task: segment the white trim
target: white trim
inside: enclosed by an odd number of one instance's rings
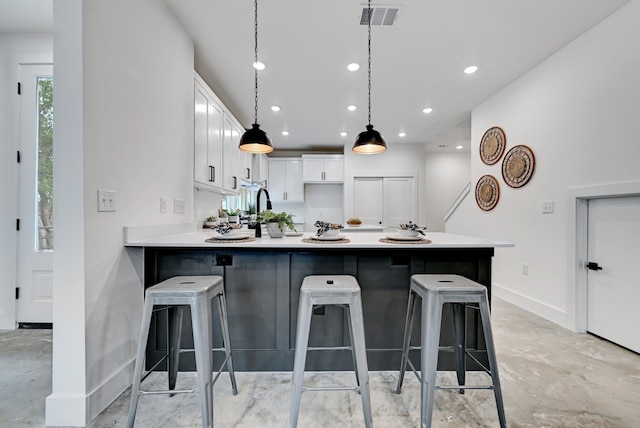
[[[135,359],[133,359],[110,377],[98,387],[88,394],[86,406],[87,412],[87,424],[97,416],[119,397],[132,383],[135,364]]]
[[[49,395],[46,399],[45,412],[46,426],[78,426],[82,427],[86,426],[86,396],[81,394],[71,394],[56,393]]]
[[[532,313],[537,315],[566,328],[565,322],[566,324],[567,313],[558,308],[549,305],[545,303],[531,298],[520,293],[515,292],[496,283],[492,283],[491,295],[494,296],[527,310]]]
[[[577,332],[586,332],[587,324],[587,273],[585,268],[588,254],[588,201],[592,199],[620,197],[640,195],[640,181],[631,181],[627,182],[613,183],[572,188],[568,189],[568,231],[567,296],[567,326]]]
[[[445,214],[444,219],[443,221],[446,222],[449,218],[470,192],[471,186],[471,182],[468,182],[457,197]]]

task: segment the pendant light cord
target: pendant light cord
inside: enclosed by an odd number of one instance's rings
[[[371,0],[368,0],[368,13],[369,17],[368,22],[368,124],[371,125],[371,23],[372,17]]]
[[[254,68],[255,96],[254,119],[254,123],[257,124],[258,122],[258,71],[257,67],[258,59],[258,5],[257,0],[254,0],[254,11],[255,9],[254,18],[254,39],[255,43],[254,58]]]

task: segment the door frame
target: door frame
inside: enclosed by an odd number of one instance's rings
[[[598,185],[569,188],[568,195],[568,257],[567,318],[567,325],[575,331],[582,333],[587,333],[587,271],[586,266],[588,255],[588,201],[594,199],[621,197],[640,196],[640,181],[628,181]]]

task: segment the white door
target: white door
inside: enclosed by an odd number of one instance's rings
[[[364,224],[375,225],[381,225],[383,220],[383,181],[382,177],[354,177],[354,208],[353,217],[359,217]]]
[[[640,197],[630,197],[591,199],[588,204],[588,262],[598,263],[588,270],[587,301],[587,331],[611,341],[636,352],[640,352],[640,334],[637,327],[640,323],[640,312],[636,303],[640,300],[640,277],[637,272],[640,253]]]
[[[383,214],[385,227],[397,227],[401,224],[411,221],[417,223],[416,201],[416,197],[413,177],[385,177],[383,190],[384,200]]]
[[[18,255],[17,276],[19,291],[16,318],[19,323],[52,323],[52,261],[54,244],[53,223],[52,168],[52,133],[53,127],[52,116],[53,112],[52,95],[52,65],[21,65],[20,149],[18,206],[20,223],[20,229],[18,233]]]

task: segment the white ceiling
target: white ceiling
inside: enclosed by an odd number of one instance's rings
[[[384,136],[391,150],[395,142],[425,143],[430,150],[451,150],[460,143],[468,147],[470,136],[470,111],[496,92],[624,5],[629,0],[405,0],[383,4],[401,5],[402,9],[393,27],[372,27],[372,123]],[[259,0],[259,59],[268,65],[259,75],[259,102],[258,123],[271,137],[276,149],[306,150],[339,147],[353,140],[367,125],[367,27],[359,24],[363,1],[347,0],[326,0],[314,3],[304,0]],[[251,126],[254,112],[253,51],[254,2],[250,0],[164,0],[194,40],[197,70],[246,128]],[[50,31],[51,0],[0,0],[0,31]],[[480,67],[475,75],[465,75],[462,70],[470,64]],[[345,67],[353,61],[361,63],[360,71],[350,72]],[[345,109],[350,103],[360,107],[354,113]],[[275,114],[269,107],[275,104],[283,109]],[[421,112],[424,107],[434,108],[429,116]],[[408,134],[403,139],[397,135],[402,130]],[[348,131],[348,137],[340,137],[340,131]],[[290,131],[290,136],[281,136],[283,130]]]

